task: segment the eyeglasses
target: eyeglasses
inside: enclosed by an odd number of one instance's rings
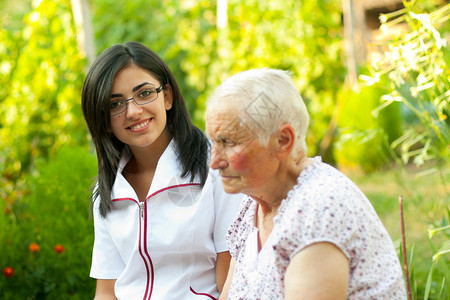
[[[128,99],[121,99],[115,100],[110,102],[110,108],[111,116],[115,116],[120,114],[127,110],[127,106],[128,102],[132,100],[138,105],[144,105],[149,103],[157,99],[159,93],[165,88],[161,86],[157,88],[147,88],[138,92],[132,97]]]

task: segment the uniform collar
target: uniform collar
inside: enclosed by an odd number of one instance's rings
[[[184,178],[181,177],[181,167],[176,150],[177,143],[172,139],[171,141],[159,159],[150,189],[147,195],[147,198],[161,190],[169,187],[191,183],[189,175]],[[132,154],[128,147],[125,148],[120,161],[117,174],[112,190],[112,199],[127,198],[131,198],[138,201],[138,198],[131,186],[122,174],[123,169],[131,158]],[[196,176],[193,183],[198,183],[200,182]]]

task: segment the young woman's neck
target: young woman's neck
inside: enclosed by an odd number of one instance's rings
[[[130,149],[133,154],[133,158],[134,162],[132,168],[134,172],[146,171],[155,169],[159,159],[169,144],[172,138],[170,134],[167,129],[166,129],[156,141],[149,146],[144,148],[140,148],[134,147]]]

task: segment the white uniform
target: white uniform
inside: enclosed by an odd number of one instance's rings
[[[239,207],[243,194],[231,195],[224,192],[220,177],[216,171],[210,170],[206,183],[202,189],[197,179],[190,183],[190,177],[181,178],[181,172],[174,147],[176,143],[172,141],[159,160],[152,183],[145,202],[140,202],[134,190],[121,173],[131,156],[126,154],[121,159],[117,176],[112,190],[113,208],[104,219],[98,212],[99,201],[94,202],[94,219],[95,237],[90,277],[101,279],[116,279],[115,292],[118,299],[178,299],[213,299],[218,298],[215,276],[215,268],[217,253],[228,251],[225,236],[227,230]]]

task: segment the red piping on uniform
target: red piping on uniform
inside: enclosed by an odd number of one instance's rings
[[[154,279],[154,270],[152,261],[151,257],[148,252],[147,249],[146,244],[147,246],[147,217],[146,219],[147,211],[147,202],[145,202],[144,207],[145,207],[144,216],[144,250],[146,254],[149,259],[150,264],[151,276],[151,281],[149,294],[148,299],[151,299],[152,291],[153,293]],[[148,290],[148,277],[147,279],[147,286],[145,296],[144,294],[144,298],[145,300]]]
[[[192,287],[190,287],[190,291],[195,294],[198,295],[205,296],[215,300],[217,300],[217,298],[213,297],[213,296],[206,293],[198,293],[194,291]]]
[[[112,202],[122,201],[129,200],[134,202],[138,204],[138,203],[135,199],[131,198],[116,198],[118,199],[113,199]]]
[[[147,200],[152,197],[160,193],[169,189],[180,187],[191,186],[197,186],[202,185],[199,183],[190,183],[186,184],[183,184],[171,186],[164,188],[155,192],[146,198],[146,200]]]
[[[142,257],[146,268],[147,274],[147,279],[146,288],[143,299],[146,299],[149,287],[149,283],[150,275],[149,267],[146,260],[144,255],[142,252],[141,238],[142,234],[141,233],[141,222],[139,222],[139,252],[141,256]],[[147,252],[147,254],[151,265],[150,268],[153,276],[153,268],[150,257]],[[144,223],[144,235],[146,235],[146,227]],[[144,242],[144,249],[146,249],[145,244],[145,239]],[[140,213],[140,208],[139,210],[139,215]],[[152,275],[152,279],[153,281],[153,277]],[[146,217],[145,220],[146,222]],[[151,291],[150,294],[151,296]]]

